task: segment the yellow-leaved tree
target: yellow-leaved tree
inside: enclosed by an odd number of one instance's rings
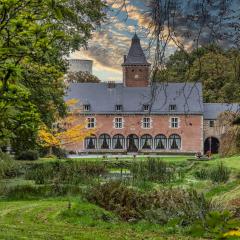
[[[80,110],[77,106],[78,100],[76,99],[71,99],[66,102],[68,108],[68,112],[66,118],[60,119],[53,125],[51,129],[44,124],[42,124],[38,132],[38,142],[41,147],[49,148],[49,152],[51,155],[53,147],[58,147],[65,148],[68,146],[72,146],[82,141],[87,137],[92,135],[95,131],[95,129],[88,129],[85,127],[87,123],[79,118],[79,114]]]

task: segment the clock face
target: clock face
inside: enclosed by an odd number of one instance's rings
[[[136,74],[134,76],[135,79],[139,78],[139,76],[140,75]]]

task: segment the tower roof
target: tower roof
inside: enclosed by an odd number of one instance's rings
[[[132,41],[130,49],[126,58],[123,64],[121,65],[150,65],[147,61],[144,53],[140,43],[140,40],[136,33],[135,33],[132,39]]]

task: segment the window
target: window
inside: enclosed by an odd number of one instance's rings
[[[121,117],[118,117],[114,118],[114,128],[118,129],[122,129],[123,127],[123,118]]]
[[[142,121],[142,128],[151,128],[151,118],[149,117],[144,117]]]
[[[123,110],[123,106],[121,105],[116,105],[115,108],[116,111],[122,111]]]
[[[95,128],[96,124],[96,121],[94,117],[90,117],[88,118],[87,119],[87,128],[92,129],[90,128]]]
[[[214,127],[215,123],[214,120],[210,120],[209,123],[209,127]]]
[[[85,149],[96,149],[97,148],[96,144],[97,146],[97,140],[96,136],[91,136],[86,138],[85,139]]]
[[[179,150],[181,147],[181,138],[180,136],[176,134],[172,134],[169,138],[169,148],[173,150]]]
[[[179,118],[175,117],[172,117],[171,119],[171,123],[170,124],[171,128],[178,128],[179,126]]]
[[[172,111],[176,111],[176,104],[170,104],[169,106],[169,110]]]
[[[86,111],[90,111],[90,105],[89,104],[85,104],[84,106],[83,104],[83,111],[88,112]]]
[[[109,135],[107,134],[103,134],[99,136],[99,145],[100,149],[110,149],[111,147],[111,139]]]
[[[149,111],[149,105],[144,104],[143,107],[144,112],[145,111]]]
[[[121,149],[125,148],[125,139],[123,135],[118,134],[114,136],[113,137],[112,143],[113,145],[113,149]]]
[[[165,135],[161,134],[160,134],[156,136],[155,139],[155,148],[158,149],[166,149],[167,147],[167,139]]]
[[[152,138],[152,136],[147,134],[146,134],[142,136],[140,140],[142,150],[143,149],[152,149],[152,141],[153,143]]]

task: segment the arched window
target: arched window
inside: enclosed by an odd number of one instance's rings
[[[155,139],[155,148],[160,150],[167,149],[167,139],[165,135],[161,134],[160,134],[156,136]]]
[[[125,139],[123,135],[119,134],[118,134],[114,136],[113,137],[112,143],[113,145],[113,149],[124,149],[125,145]]]
[[[103,134],[99,136],[99,148],[102,149],[110,149],[111,147],[111,137],[107,134]]]
[[[151,140],[153,140],[151,135],[146,134],[142,136],[141,139],[141,149],[152,149],[153,141]]]
[[[85,139],[85,149],[96,149],[97,147],[97,139],[95,135],[91,135],[93,136],[87,137]]]
[[[173,149],[177,150],[181,148],[181,138],[180,136],[176,134],[172,134],[169,138],[169,148],[175,150]]]
[[[137,135],[133,134],[132,134],[128,136],[127,139],[127,150],[130,152],[136,152],[138,151],[139,143],[139,139]]]

